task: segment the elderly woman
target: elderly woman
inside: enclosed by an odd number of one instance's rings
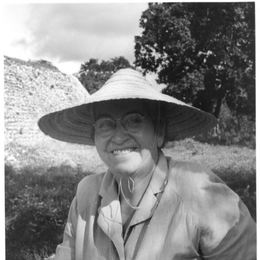
[[[64,260],[68,259],[85,260],[117,259],[160,260],[200,259],[221,260],[256,260],[255,237],[255,224],[246,208],[237,195],[209,170],[197,164],[190,162],[177,161],[164,155],[161,149],[166,142],[198,134],[214,126],[216,121],[213,116],[186,104],[176,99],[156,91],[140,73],[131,69],[121,69],[112,76],[99,91],[90,96],[86,104],[49,114],[40,119],[39,125],[43,132],[54,138],[64,141],[90,145],[95,145],[99,156],[109,169],[105,173],[87,176],[79,183],[76,194],[71,205],[62,243],[57,247],[55,259]]]

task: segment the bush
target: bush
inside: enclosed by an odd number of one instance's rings
[[[213,144],[228,145],[236,145],[245,146],[255,150],[255,130],[256,126],[255,125],[255,121],[251,119],[247,116],[241,116],[237,117],[233,116],[227,117],[221,117],[218,121],[218,126],[213,129],[206,134],[203,134],[195,138],[196,140]]]
[[[21,174],[16,174],[11,167],[6,167],[5,174],[6,228],[6,259],[11,260],[18,260],[40,259],[49,255],[55,251],[56,245],[62,241],[62,236],[70,204],[75,194],[76,186],[79,181],[85,174],[80,172],[75,175],[68,174],[62,175],[58,174],[54,174],[55,169],[51,169],[52,174],[47,171],[45,175],[36,175],[37,169],[33,170],[24,169]]]

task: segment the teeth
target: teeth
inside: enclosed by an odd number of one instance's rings
[[[121,154],[128,153],[134,151],[134,149],[125,149],[121,150],[115,150],[111,153],[116,154]]]

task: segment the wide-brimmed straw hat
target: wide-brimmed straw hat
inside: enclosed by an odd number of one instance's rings
[[[159,92],[141,73],[132,69],[128,68],[119,70],[111,76],[109,80],[97,91],[88,97],[85,103],[77,106],[72,107],[59,111],[45,115],[39,120],[38,124],[41,130],[46,134],[56,139],[67,142],[90,145],[94,145],[93,134],[93,119],[91,105],[92,104],[108,101],[109,102],[117,100],[127,100],[131,99],[151,101],[156,103],[159,102],[164,106],[164,114],[162,115],[166,121],[166,142],[181,139],[199,134],[212,128],[216,123],[216,118],[212,115],[189,105],[177,99]]]

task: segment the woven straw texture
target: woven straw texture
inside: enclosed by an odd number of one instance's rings
[[[144,78],[142,74],[132,69],[122,69],[117,72],[105,83],[103,87],[89,97],[84,105],[83,104],[46,115],[39,120],[38,124],[41,130],[46,134],[56,139],[67,142],[91,145],[94,145],[93,138],[93,120],[91,110],[91,104],[108,101],[119,100],[135,99],[150,100],[153,102],[160,102],[165,109],[163,115],[166,121],[166,141],[169,141],[181,139],[199,134],[208,130],[216,124],[216,118],[212,115],[191,106],[181,101],[167,95],[161,93],[154,88],[149,81]]]

